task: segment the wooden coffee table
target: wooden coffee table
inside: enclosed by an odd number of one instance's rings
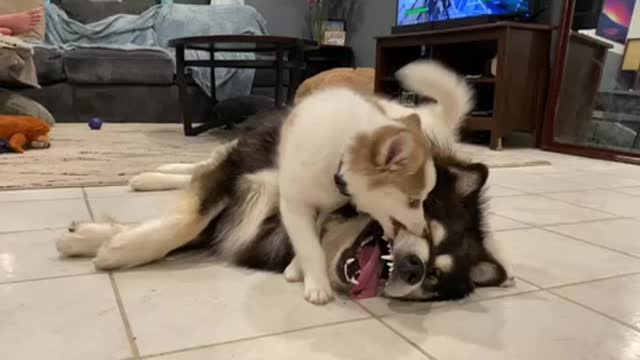
[[[216,119],[198,126],[194,127],[191,120],[185,73],[186,67],[209,67],[211,74],[211,104],[214,108],[218,103],[215,86],[215,68],[238,68],[273,69],[275,73],[275,107],[284,107],[283,95],[284,75],[287,70],[289,74],[289,84],[287,88],[286,103],[291,104],[295,97],[295,93],[302,80],[303,72],[305,68],[304,51],[319,47],[315,41],[290,37],[270,36],[220,35],[218,36],[203,36],[172,39],[168,45],[176,49],[176,81],[179,91],[179,98],[181,102],[184,132],[188,136],[193,136],[219,126],[227,125],[223,119]],[[275,56],[249,60],[215,60],[215,52],[247,52],[265,54],[272,54]],[[208,51],[211,57],[207,60],[185,60],[185,49]]]

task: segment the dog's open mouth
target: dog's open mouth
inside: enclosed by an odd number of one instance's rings
[[[373,227],[370,223],[360,235],[353,245],[342,254],[341,260],[338,264],[338,271],[345,283],[349,283],[353,285],[351,291],[353,296],[359,299],[373,297],[377,296],[380,288],[389,278],[393,268],[392,244],[384,236],[382,230],[376,222]]]

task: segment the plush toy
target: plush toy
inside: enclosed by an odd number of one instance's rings
[[[373,95],[374,91],[375,70],[372,68],[334,68],[320,73],[304,81],[299,87],[296,93],[295,101],[297,102],[314,91],[330,87],[347,87],[366,95]]]
[[[49,133],[50,129],[49,125],[44,121],[34,117],[18,115],[0,115],[0,139],[4,140],[8,143],[8,147],[15,152],[20,153],[24,152],[25,148],[48,148],[50,145]]]

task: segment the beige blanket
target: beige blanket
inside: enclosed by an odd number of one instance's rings
[[[39,88],[35,66],[33,60],[33,48],[28,44],[16,37],[3,35],[0,35],[0,84],[17,85],[25,85]]]

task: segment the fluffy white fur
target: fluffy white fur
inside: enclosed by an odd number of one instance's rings
[[[395,75],[400,83],[402,88],[436,100],[436,104],[429,103],[412,108],[408,108],[394,101],[384,99],[380,99],[379,103],[391,117],[402,117],[416,112],[420,117],[423,131],[433,141],[437,141],[441,146],[446,147],[453,145],[458,138],[458,129],[465,116],[472,110],[474,101],[472,91],[463,78],[436,62],[423,60],[412,62],[399,70]]]

